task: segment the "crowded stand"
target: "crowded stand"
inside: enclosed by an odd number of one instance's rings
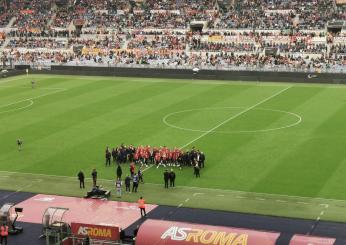
[[[178,36],[172,35],[150,36],[137,35],[133,35],[128,43],[127,49],[158,49],[179,50],[183,50],[186,48],[186,44],[185,37]]]
[[[89,48],[106,49],[119,49],[121,48],[121,44],[123,40],[121,36],[110,37],[106,37],[99,39],[92,38],[88,39],[78,38],[72,38],[68,40],[68,45],[73,47],[74,46],[82,46],[87,49]]]
[[[346,64],[344,52],[346,43],[346,6],[331,0],[297,0],[293,1],[281,0],[258,0],[232,1],[226,6],[223,1],[170,0],[162,1],[147,0],[136,2],[126,0],[116,1],[87,0],[67,1],[59,4],[52,0],[33,1],[29,4],[23,0],[12,0],[6,2],[0,10],[0,25],[11,27],[1,30],[1,44],[4,60],[13,65],[27,63],[33,66],[68,65],[113,66],[182,67],[199,67],[207,69],[271,69],[286,70],[343,71]]]
[[[13,39],[9,42],[7,47],[12,48],[21,48],[34,49],[41,48],[58,49],[62,49],[66,47],[66,41],[57,40],[44,38],[42,39],[27,38],[25,39],[19,38],[21,39]]]
[[[346,44],[336,44],[332,46],[331,49],[331,53],[335,54],[336,55],[341,55],[346,56]]]

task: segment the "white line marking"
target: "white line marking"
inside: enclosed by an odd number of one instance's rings
[[[257,197],[254,199],[261,201],[265,201],[267,199]]]
[[[200,195],[204,195],[206,193],[194,193],[193,195],[194,197]]]
[[[3,105],[0,105],[0,108],[2,108],[17,104],[21,103],[22,102],[28,101],[31,103],[27,105],[19,108],[15,108],[10,110],[2,111],[0,111],[0,115],[1,114],[9,112],[17,111],[25,109],[32,106],[34,103],[34,101],[32,100],[44,97],[50,95],[61,92],[68,90],[66,89],[57,89],[57,91],[52,92],[37,96],[34,97],[21,100],[7,104]]]
[[[24,102],[25,101],[37,99],[43,97],[57,93],[62,92],[68,90],[66,89],[60,89],[60,90],[49,93],[48,93],[41,95],[25,99],[21,100],[11,103],[3,105],[0,105],[0,109],[2,107],[4,107],[20,103],[20,102]]]
[[[179,189],[179,188],[183,189],[200,190],[200,191],[207,190],[217,192],[217,191],[224,192],[228,192],[233,194],[236,193],[246,195],[253,195],[255,194],[264,196],[272,198],[285,198],[298,199],[310,201],[321,201],[325,202],[329,201],[336,202],[346,202],[346,200],[334,199],[330,199],[315,197],[307,197],[291,195],[275,194],[256,192],[248,192],[244,191],[227,189],[209,188],[202,187],[186,186],[178,186],[175,188]],[[57,175],[41,174],[30,173],[26,172],[2,171],[0,169],[0,173],[11,174],[19,174],[31,176],[35,177],[39,176],[66,179],[68,179],[72,181],[76,181],[76,177],[70,176]],[[113,184],[115,180],[107,179],[98,179],[101,181],[109,182]],[[163,186],[161,184],[146,182],[145,185]],[[310,203],[299,201],[295,203],[308,205]],[[236,198],[248,198],[246,197],[236,196]],[[92,179],[87,177],[86,180],[90,180]],[[327,204],[318,204],[321,205],[325,205],[330,206]]]
[[[178,206],[178,208],[181,208],[183,205],[183,203],[180,203]]]
[[[0,111],[0,115],[1,114],[9,112],[12,112],[22,110],[32,106],[34,103],[34,101],[30,99],[24,101],[28,101],[30,102],[29,104],[22,107],[12,109],[4,111]],[[0,108],[4,107],[6,106],[0,106]],[[12,103],[15,104],[17,103]]]
[[[236,196],[236,198],[241,199],[245,199],[247,197],[240,196]]]
[[[23,79],[24,77],[23,78],[20,74],[19,76],[15,76],[10,78],[7,78],[0,80],[0,84],[9,83],[7,82],[16,81]]]
[[[226,195],[220,194],[216,196],[220,197],[224,197]]]
[[[142,172],[144,172],[148,170],[154,166],[153,164],[143,170]]]
[[[20,192],[26,188],[28,188],[32,186],[36,183],[39,183],[43,181],[40,179],[39,179],[35,181],[16,190],[16,191],[2,197],[0,200],[4,200],[11,196],[16,194],[16,193]]]
[[[229,118],[220,123],[194,139],[184,145],[180,147],[182,149],[190,145],[200,139],[204,137],[214,131],[218,128],[234,119],[235,119],[245,113],[262,104],[279,95],[287,90],[293,86],[288,86],[290,87],[287,87],[259,102],[251,106]]]
[[[187,202],[191,199],[188,198],[184,201]]]
[[[296,113],[280,110],[261,108],[256,108],[255,110],[269,111],[273,112],[277,112],[286,114],[291,115],[297,118],[297,121],[287,125],[281,127],[265,129],[253,130],[249,130],[229,131],[212,131],[215,133],[227,134],[246,133],[251,133],[268,132],[285,129],[293,127],[301,123],[302,121],[302,117]],[[195,132],[199,132],[203,133],[208,132],[205,130],[199,130],[197,129],[180,127],[176,125],[172,124],[167,121],[168,118],[174,115],[186,112],[197,111],[209,110],[230,109],[244,109],[244,107],[208,107],[204,108],[201,108],[184,110],[171,113],[167,114],[162,120],[163,123],[169,127],[181,130]]]

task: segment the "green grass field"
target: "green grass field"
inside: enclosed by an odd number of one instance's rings
[[[115,167],[108,168],[104,167],[104,151],[106,146],[114,147],[121,144],[148,145],[190,148],[194,146],[205,152],[207,158],[206,168],[202,170],[200,179],[194,179],[192,169],[177,170],[177,188],[167,190],[163,188],[163,168],[151,167],[144,172],[145,184],[139,186],[140,194],[124,194],[121,200],[134,201],[142,194],[151,203],[198,207],[285,216],[342,221],[346,221],[346,86],[268,83],[264,84],[253,83],[157,79],[67,76],[29,75],[9,78],[0,80],[0,179],[1,189],[78,196],[85,194],[79,188],[76,174],[81,169],[89,176],[93,167],[97,168],[101,184],[114,190]],[[15,143],[18,136],[24,140],[24,149],[19,153]],[[31,79],[37,80],[37,87],[32,89],[30,83]],[[127,174],[128,168],[125,164],[123,169]],[[91,188],[91,180],[86,183]]]

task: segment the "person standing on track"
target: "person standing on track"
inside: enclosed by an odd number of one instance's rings
[[[140,196],[140,199],[138,201],[138,206],[140,210],[141,216],[142,218],[146,216],[145,201],[142,196],[141,198]]]
[[[80,188],[83,188],[84,190],[85,186],[84,180],[85,178],[84,174],[81,169],[78,174],[79,184],[80,182]]]
[[[2,224],[0,228],[0,243],[3,245],[7,245],[8,230],[9,230],[8,226],[6,224]]]

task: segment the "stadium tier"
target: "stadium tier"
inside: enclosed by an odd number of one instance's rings
[[[152,0],[134,1],[125,0],[113,1],[90,0],[58,1],[48,0],[42,1],[8,0],[1,2],[0,17],[1,44],[3,65],[27,64],[37,67],[44,67],[54,65],[121,66],[167,67],[171,68],[188,67],[197,67],[209,69],[272,70],[291,70],[339,72],[345,70],[346,60],[346,7],[344,1],[326,0],[248,0],[244,1],[236,0],[178,0],[156,1]]]

